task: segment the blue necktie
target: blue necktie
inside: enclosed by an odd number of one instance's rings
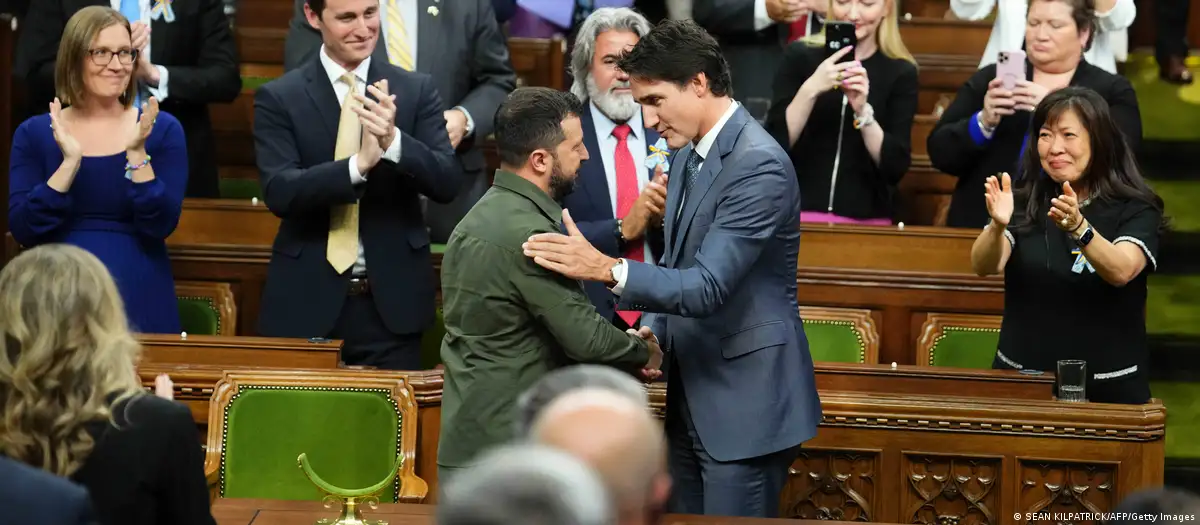
[[[130,24],[141,21],[141,12],[139,0],[121,0],[120,9],[120,13],[128,20]],[[135,98],[134,103],[135,107],[140,107],[142,98],[141,94],[142,86],[137,85],[135,91]]]
[[[675,220],[677,225],[682,213],[683,206],[693,186],[698,178],[700,166],[703,159],[694,148],[693,148],[685,163],[685,182]]]

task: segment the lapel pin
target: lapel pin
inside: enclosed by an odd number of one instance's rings
[[[439,10],[436,6],[429,6],[427,10],[428,13],[433,16],[438,16]]]
[[[173,0],[154,0],[154,4],[151,9],[150,16],[151,19],[156,21],[161,19],[168,23],[173,23],[175,19],[175,15],[171,5]]]
[[[656,144],[650,146],[649,149],[651,153],[646,157],[645,166],[650,169],[654,169],[658,164],[662,164],[664,171],[669,171],[669,162],[667,157],[670,153],[665,139],[660,137]]]

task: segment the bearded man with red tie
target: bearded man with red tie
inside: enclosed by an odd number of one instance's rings
[[[829,0],[694,0],[692,15],[694,21],[717,39],[731,69],[733,85],[733,98],[740,101],[751,115],[762,122],[765,118],[772,97],[771,88],[786,45],[795,40],[821,32],[824,16],[829,4]]]
[[[663,252],[662,214],[665,207],[666,177],[654,175],[659,165],[666,174],[670,156],[654,129],[644,127],[640,105],[633,99],[628,77],[615,66],[617,57],[652,29],[647,20],[634,10],[626,8],[600,8],[591,13],[579,28],[571,59],[574,82],[571,91],[585,103],[586,109],[580,117],[586,146],[592,158],[579,168],[575,190],[564,199],[563,204],[589,242],[609,256],[653,263]],[[615,310],[615,297],[603,283],[585,282],[585,291],[600,315],[623,329],[638,327],[641,312]]]

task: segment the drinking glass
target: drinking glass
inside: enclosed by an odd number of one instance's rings
[[[1057,374],[1056,378],[1057,388],[1057,397],[1059,401],[1070,402],[1086,402],[1086,379],[1087,375],[1086,360],[1058,360],[1057,365]]]

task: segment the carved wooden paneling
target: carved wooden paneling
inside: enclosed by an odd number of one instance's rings
[[[1088,520],[1078,519],[1089,514],[1112,512],[1117,502],[1116,472],[1117,464],[1099,461],[1084,463],[1019,458],[1019,468],[1021,477],[1017,507],[1024,513],[1041,514],[1061,523],[1092,523]]]
[[[999,517],[1001,486],[999,482],[1003,468],[1003,457],[949,455],[924,453],[906,453],[902,463],[903,475],[907,486],[901,504],[904,522],[931,525],[991,525],[1000,523]]]
[[[879,474],[881,450],[861,450],[804,448],[789,470],[789,475],[780,508],[780,517],[792,519],[811,519],[870,522],[875,517],[878,506],[877,478]]]

